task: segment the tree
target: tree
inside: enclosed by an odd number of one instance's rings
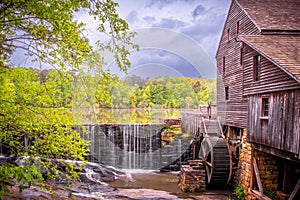
[[[117,13],[116,8],[118,4],[110,0],[63,0],[1,0],[0,6],[0,143],[5,149],[5,153],[16,156],[25,156],[49,159],[68,159],[83,160],[87,153],[87,144],[74,129],[75,122],[69,108],[74,100],[70,93],[78,79],[88,77],[85,72],[95,68],[94,73],[89,77],[97,77],[101,79],[95,82],[102,85],[101,78],[113,80],[113,76],[103,68],[103,57],[98,53],[104,50],[111,52],[120,69],[126,71],[130,64],[127,58],[129,54],[129,48],[138,48],[130,41],[135,34],[128,32],[128,24]],[[33,162],[21,168],[8,163],[0,166],[0,199],[8,190],[8,186],[14,186],[18,180],[21,184],[21,190],[25,181],[30,186],[34,178],[41,179]],[[98,22],[98,31],[107,35],[112,39],[105,43],[97,41],[97,50],[91,45],[85,35],[85,24],[78,22],[73,18],[78,11],[87,12]],[[18,49],[22,50],[34,62],[39,63],[41,70],[45,64],[57,71],[42,75],[39,71],[20,68],[11,68],[11,55]],[[47,178],[61,175],[57,166],[53,166],[49,170],[49,162],[38,160],[47,171]],[[69,165],[65,179],[71,175],[76,176],[73,167]],[[77,71],[80,75],[70,73],[71,68]],[[97,98],[101,98],[98,92]],[[59,73],[60,78],[56,78]]]
[[[70,65],[73,68],[79,68],[86,58],[94,53],[93,49],[84,34],[84,24],[73,20],[74,14],[80,10],[85,10],[97,20],[99,21],[98,30],[110,36],[113,39],[107,43],[98,42],[98,45],[101,50],[105,49],[113,52],[117,63],[122,69],[126,69],[130,63],[126,56],[130,53],[126,48],[126,45],[132,45],[136,48],[130,41],[134,34],[128,32],[128,24],[118,16],[116,9],[118,4],[110,0],[105,1],[95,0],[73,0],[59,1],[47,0],[43,1],[35,0],[3,0],[0,4],[0,56],[1,62],[8,62],[11,54],[17,49],[21,49],[25,50],[28,56],[33,56],[37,60],[44,62],[58,68],[65,68]]]

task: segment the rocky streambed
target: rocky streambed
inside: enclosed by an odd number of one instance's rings
[[[59,182],[47,182],[46,184],[52,187],[52,191],[44,190],[41,189],[41,183],[24,190],[20,194],[18,187],[13,187],[11,191],[11,196],[5,196],[5,199],[19,199],[42,200],[48,200],[55,199],[53,200],[78,199],[76,200],[89,199],[93,200],[100,199],[102,200],[107,199],[123,199],[138,200],[142,199],[149,200],[159,199],[160,200],[183,199],[202,199],[206,200],[213,199],[218,200],[227,199],[231,191],[210,191],[203,193],[184,193],[179,190],[177,186],[177,173],[145,171],[133,172],[125,172],[101,165],[92,163],[91,169],[96,171],[81,174],[81,180],[73,183],[68,187],[67,183]],[[99,166],[98,165],[102,167],[95,169],[95,166]],[[101,180],[107,180],[105,182]]]
[[[229,191],[211,191],[203,193],[184,193],[177,188],[178,177],[178,173],[174,172],[164,172],[145,170],[133,170],[129,171],[119,170],[99,163],[87,162],[79,173],[80,180],[69,183],[63,181],[63,179],[54,181],[46,181],[44,184],[38,183],[20,192],[17,185],[11,188],[10,189],[12,194],[4,196],[4,200],[26,199],[27,200],[56,200],[75,199],[79,200],[84,199],[135,199],[135,200],[140,199],[158,199],[162,200],[179,199],[228,199]],[[0,157],[0,165],[8,161],[17,165],[21,165],[30,158],[26,157],[22,157],[15,160],[9,157]],[[65,162],[71,162],[76,165],[82,165],[82,162],[67,160],[62,161]],[[46,186],[51,188],[51,190],[41,189]],[[30,161],[34,163],[38,161],[34,159]],[[46,172],[42,167],[40,170]],[[57,162],[57,160],[53,160],[52,162]]]

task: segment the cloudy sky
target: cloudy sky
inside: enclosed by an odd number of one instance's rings
[[[130,56],[130,60],[132,64],[127,75],[123,74],[118,71],[113,63],[107,66],[114,72],[124,76],[128,76],[134,74],[145,77],[166,76],[171,76],[202,77],[210,79],[215,77],[215,55],[231,0],[116,0],[119,4],[118,10],[121,17],[125,19],[128,23],[131,31],[139,33],[133,41],[140,45],[140,52],[132,51]],[[81,21],[85,22],[87,26],[87,35],[92,43],[102,37],[98,34],[96,30],[97,26],[93,20],[87,16],[87,13],[79,13],[76,17]],[[17,59],[13,59],[16,65],[26,65],[26,58],[22,59],[19,55]]]
[[[140,52],[132,52],[131,59],[132,66],[129,73],[147,76],[165,76],[181,76],[196,77],[201,76],[207,78],[211,78],[215,76],[215,55],[226,17],[231,1],[229,0],[140,0],[136,1],[132,0],[116,0],[119,4],[119,13],[129,24],[131,30],[139,32],[137,41],[141,47]],[[146,40],[148,43],[144,44]]]
[[[119,6],[119,11],[121,16],[126,19],[129,24],[131,29],[149,28],[152,27],[169,29],[183,33],[192,38],[205,48],[209,54],[214,55],[216,48],[216,44],[219,39],[230,4],[230,0],[137,0],[139,1],[131,0],[118,0]]]

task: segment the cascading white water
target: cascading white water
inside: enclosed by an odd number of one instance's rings
[[[156,170],[169,164],[179,158],[184,151],[188,148],[190,142],[190,138],[183,138],[179,137],[163,148],[161,146],[161,137],[160,133],[165,125],[159,124],[99,124],[97,125],[87,125],[87,130],[89,134],[80,134],[85,139],[87,139],[91,141],[90,150],[92,160],[96,160],[101,163],[121,169],[139,169]]]
[[[95,136],[95,126],[92,126],[91,129],[89,136],[90,134],[90,141],[95,141],[94,134]],[[90,154],[93,155],[95,154],[95,146],[93,142],[91,142],[90,150]],[[93,160],[92,158],[92,162],[95,162],[94,158]]]

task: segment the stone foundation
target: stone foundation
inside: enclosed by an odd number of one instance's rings
[[[179,126],[180,128],[181,124],[181,119],[179,118],[161,118],[159,119],[160,123],[164,123],[167,127],[175,126],[175,127]]]
[[[204,192],[206,189],[206,181],[205,179],[206,175],[202,162],[199,160],[190,160],[188,165],[183,165],[181,166],[181,170],[179,174],[179,179],[178,186],[182,191],[187,192]]]
[[[235,173],[234,179],[234,183],[235,189],[238,185],[242,185],[244,189],[246,195],[246,199],[256,199],[248,193],[250,186],[251,175],[252,165],[251,158],[255,156],[258,166],[259,174],[263,189],[275,193],[278,188],[278,174],[279,172],[277,166],[277,157],[263,152],[252,149],[251,145],[246,139],[246,131],[244,128],[242,138],[242,149],[239,156],[239,160],[238,167]],[[255,180],[255,175],[253,175],[253,190],[259,190]]]
[[[255,199],[250,195],[248,193],[248,189],[250,188],[251,170],[251,161],[252,155],[251,157],[252,151],[251,145],[246,139],[246,129],[243,130],[242,139],[242,149],[239,155],[239,159],[238,168],[235,173],[234,180],[234,185],[235,189],[238,185],[242,185],[244,189],[244,191],[246,195],[246,199],[248,200]]]
[[[271,191],[276,191],[278,187],[278,176],[277,159],[276,157],[266,153],[259,151],[255,151],[254,155],[257,161],[258,169],[259,169],[260,177],[262,185],[263,188],[268,190]]]

